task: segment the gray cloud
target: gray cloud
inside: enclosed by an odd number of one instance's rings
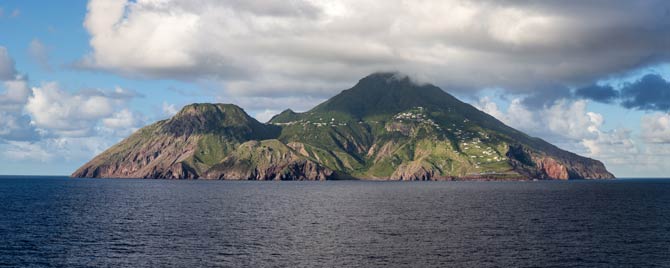
[[[559,84],[547,86],[537,88],[535,91],[523,99],[522,104],[530,108],[540,108],[552,105],[557,101],[564,99],[568,99],[572,96],[568,88]]]
[[[611,86],[609,85],[599,85],[596,84],[584,87],[575,90],[575,96],[579,98],[594,100],[598,102],[607,103],[611,103],[619,98],[620,93]]]
[[[633,83],[627,83],[621,90],[622,100],[621,104],[623,107],[642,110],[670,111],[670,82],[667,81],[660,76],[655,74],[650,74]]]
[[[4,47],[0,46],[0,80],[8,80],[13,79],[17,72],[16,72],[15,68],[15,64],[13,60],[9,55],[8,50]]]
[[[624,83],[619,89],[615,89],[611,86],[607,85],[593,85],[577,89],[574,93],[575,97],[579,98],[588,99],[604,103],[618,103],[623,107],[629,109],[645,110],[650,111],[670,111],[670,81],[666,80],[658,74],[648,74],[636,81]]]
[[[5,90],[0,94],[0,111],[20,112],[23,106],[31,94],[27,79],[23,77],[16,77],[15,79],[3,81],[0,88]]]
[[[14,113],[5,111],[0,111],[0,126],[3,126],[0,129],[0,143],[3,139],[5,140],[18,141],[35,141],[40,139],[39,135],[35,128],[30,124],[31,120],[29,116],[18,113]]]
[[[92,52],[79,63],[81,67],[107,70],[135,77],[218,81],[228,93],[238,96],[274,96],[319,98],[336,93],[361,77],[375,71],[396,70],[410,74],[416,74],[450,91],[471,92],[480,88],[497,87],[515,93],[555,96],[569,95],[569,88],[582,87],[598,80],[639,68],[669,61],[670,57],[670,2],[659,0],[637,1],[582,1],[566,3],[562,1],[433,1],[408,2],[398,0],[380,1],[339,0],[335,1],[249,1],[179,0],[158,3],[141,1],[135,2],[90,0],[85,25],[91,37]]]

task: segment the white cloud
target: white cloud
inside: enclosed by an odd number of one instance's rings
[[[631,158],[639,153],[639,148],[633,140],[632,133],[629,129],[618,128],[610,131],[605,131],[598,129],[596,132],[597,136],[592,139],[586,139],[582,140],[582,144],[589,150],[589,156],[595,157],[610,164],[617,164],[632,163]]]
[[[521,99],[512,99],[506,111],[501,111],[496,103],[488,97],[483,97],[474,105],[481,110],[490,114],[508,125],[534,136],[540,137],[565,149],[612,162],[622,162],[628,155],[637,153],[638,149],[632,138],[631,131],[623,128],[608,130],[602,129],[605,119],[602,114],[588,111],[588,102],[583,100],[572,101],[564,99],[558,100],[551,105],[535,109],[530,109],[524,105]]]
[[[58,130],[74,130],[90,127],[90,120],[100,119],[113,114],[113,104],[111,100],[107,98],[99,96],[93,96],[73,95],[60,89],[56,83],[47,83],[39,87],[33,88],[33,95],[27,102],[26,109],[31,115],[36,126],[43,128]]]
[[[144,119],[127,108],[127,102],[131,99],[144,96],[135,91],[116,86],[113,90],[87,89],[72,93],[62,90],[56,82],[45,83],[38,87],[30,88],[28,84],[28,80],[14,69],[14,61],[7,53],[6,49],[0,46],[0,71],[5,70],[6,76],[0,84],[0,143],[18,142],[8,148],[19,150],[23,148],[36,148],[28,144],[49,142],[58,139],[94,136],[108,136],[119,137],[128,135],[144,123]],[[35,57],[39,57],[42,49],[47,49],[37,40],[32,41],[30,51]],[[14,153],[18,158],[24,156]]]
[[[132,128],[136,127],[139,121],[138,117],[129,110],[128,109],[124,109],[115,113],[110,117],[102,120],[104,126],[111,129],[125,129]]]
[[[97,33],[91,37],[91,44],[95,49],[93,59],[97,65],[122,69],[122,71],[133,71],[134,66],[142,66],[148,69],[156,68],[156,69],[185,71],[196,66],[187,50],[195,49],[193,42],[196,38],[190,34],[196,30],[198,19],[195,15],[184,12],[173,12],[164,8],[169,2],[144,1],[136,4],[129,4],[124,1],[113,0],[111,1],[90,1],[88,5],[89,14],[86,18],[84,25],[91,33]],[[128,5],[132,6],[133,12],[141,12],[145,14],[133,18],[133,25],[119,21],[124,15]],[[101,52],[102,51],[114,51],[124,56],[119,57]],[[129,43],[113,42],[120,39],[136,41]],[[149,42],[146,46],[138,43]]]
[[[61,162],[69,162],[74,161],[79,164],[90,159],[96,155],[101,153],[122,138],[119,137],[99,135],[92,137],[52,137],[30,142],[24,141],[8,141],[4,143],[0,143],[0,156],[4,157],[13,161],[36,161],[48,163]]]
[[[170,104],[164,101],[162,104],[162,111],[164,115],[171,116],[175,115],[178,111],[178,110],[175,104]]]
[[[552,132],[574,140],[587,140],[597,138],[599,130],[603,123],[603,118],[601,114],[586,111],[587,101],[580,100],[570,103],[566,100],[560,100],[553,105],[545,109],[542,113],[543,120],[549,130]]]
[[[99,123],[109,129],[130,129],[140,122],[137,116],[128,110],[123,108],[128,98],[122,93],[127,91],[118,88],[108,94],[99,90],[71,93],[61,90],[57,83],[46,83],[39,87],[32,88],[33,93],[26,104],[25,109],[32,118],[32,123],[37,127],[58,136],[90,136],[94,127]]]
[[[3,140],[18,141],[29,141],[38,139],[38,134],[30,123],[30,117],[23,113],[23,108],[31,94],[31,92],[28,86],[28,81],[15,70],[13,59],[9,56],[6,49],[0,46],[0,144]]]
[[[266,96],[270,95],[322,97],[332,95],[334,90],[346,88],[352,81],[374,71],[393,70],[422,75],[449,90],[494,86],[528,92],[540,85],[563,82],[568,85],[588,83],[613,73],[619,73],[668,59],[669,53],[666,36],[670,34],[666,16],[656,11],[669,7],[669,3],[660,0],[641,4],[625,1],[585,1],[569,5],[560,2],[548,1],[528,3],[524,1],[423,1],[295,0],[291,1],[185,0],[156,1],[90,0],[84,25],[91,35],[90,44],[93,51],[82,60],[82,66],[110,70],[132,76],[190,79],[213,79],[222,81],[225,89],[237,96]],[[262,107],[266,109],[278,109],[286,107]]]
[[[270,120],[273,116],[278,114],[281,112],[277,110],[266,110],[256,113],[254,117],[260,122],[266,122]]]
[[[0,147],[4,147],[3,150],[3,156],[13,160],[29,160],[45,162],[51,160],[54,155],[43,148],[40,144],[31,142],[19,141],[10,141],[5,144],[1,145]]]
[[[3,161],[11,163],[32,163],[39,162],[58,166],[65,165],[79,164],[104,150],[142,125],[145,119],[127,108],[127,101],[142,95],[132,90],[117,87],[112,90],[88,89],[72,93],[60,89],[56,83],[46,83],[38,87],[30,88],[29,81],[15,70],[14,63],[4,47],[0,47],[0,157]],[[33,45],[32,53],[36,56],[37,51]]]
[[[644,115],[641,119],[641,135],[644,141],[648,143],[656,144],[661,143],[670,143],[670,114],[658,113],[654,113],[649,115]]]
[[[493,101],[490,97],[484,97],[479,100],[479,102],[474,104],[477,108],[495,117],[506,124],[520,130],[528,132],[534,135],[543,134],[542,132],[535,132],[543,128],[542,127],[536,117],[536,114],[523,105],[522,100],[518,98],[511,100],[506,111],[501,111],[498,107],[497,103]]]

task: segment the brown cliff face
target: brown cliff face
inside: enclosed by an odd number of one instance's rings
[[[397,168],[391,176],[390,180],[415,181],[420,181],[435,180],[439,173],[431,167],[427,167],[423,165],[419,162],[410,162],[412,163],[404,164]]]
[[[552,158],[544,157],[546,158],[536,159],[536,164],[538,168],[542,173],[546,174],[547,178],[563,180],[568,180],[569,176],[567,168],[554,159]]]
[[[602,163],[596,160],[575,156],[571,158],[569,154],[565,154],[559,157],[536,152],[522,145],[511,145],[507,154],[511,166],[521,174],[529,178],[538,179],[556,179],[560,180],[581,179],[611,179],[615,176],[608,172]]]
[[[166,179],[195,178],[198,176],[196,170],[182,162],[192,156],[200,138],[199,136],[182,136],[176,137],[168,135],[158,135],[153,137],[145,142],[135,144],[130,148],[119,146],[113,147],[83,166],[73,173],[73,177],[129,178],[161,178]],[[130,136],[129,140],[136,138],[141,135]]]

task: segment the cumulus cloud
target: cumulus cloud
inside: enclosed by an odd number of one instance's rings
[[[539,136],[546,133],[535,131],[538,130],[543,129],[540,125],[540,121],[536,120],[536,114],[532,112],[522,103],[522,99],[517,98],[512,100],[511,101],[506,111],[500,110],[497,103],[493,101],[490,97],[483,97],[474,105],[479,109],[487,113],[508,125],[529,133],[533,135]]]
[[[586,111],[587,103],[583,100],[571,102],[567,100],[562,100],[540,109],[531,109],[527,106],[523,104],[522,100],[518,98],[511,101],[506,111],[502,111],[498,108],[497,104],[487,97],[484,97],[475,105],[481,110],[488,113],[509,125],[533,135],[552,139],[557,142],[574,141],[580,141],[586,139],[592,139],[597,136],[598,128],[603,124],[603,117],[599,114]]]
[[[501,110],[496,103],[487,97],[483,97],[474,105],[479,109],[492,115],[506,124],[535,136],[541,137],[566,149],[591,156],[606,159],[619,159],[623,153],[630,153],[638,150],[634,142],[630,130],[625,129],[603,130],[604,119],[602,114],[588,111],[588,103],[584,100],[572,100],[564,99],[557,101],[553,104],[542,108],[530,108],[522,103],[521,99],[513,99],[506,110]]]
[[[31,92],[28,86],[28,82],[25,78],[21,77],[16,77],[15,79],[9,80],[2,82],[2,86],[5,88],[4,92],[0,93],[0,110],[5,111],[11,111],[15,112],[20,111],[23,106],[26,102],[31,93]]]
[[[21,141],[31,141],[39,139],[39,136],[32,125],[30,124],[31,120],[29,116],[24,114],[10,112],[4,111],[0,111],[0,143],[2,140]]]
[[[60,89],[57,83],[48,83],[33,89],[34,96],[30,98],[26,106],[26,110],[31,114],[36,126],[50,129],[67,130],[71,130],[85,128],[89,126],[87,121],[93,119],[97,119],[111,115],[113,111],[113,103],[107,98],[95,96],[72,95]]]
[[[127,101],[143,96],[136,91],[117,87],[112,90],[87,89],[72,93],[60,89],[56,83],[45,83],[38,87],[30,88],[27,77],[18,73],[14,65],[14,61],[5,48],[0,46],[0,157],[5,161],[24,161],[48,163],[59,165],[76,161],[77,165],[99,153],[144,124],[145,118],[127,108]],[[38,56],[33,46],[32,56]]]
[[[659,144],[670,143],[670,114],[655,113],[648,115],[644,115],[641,120],[641,136],[645,142],[650,143]]]
[[[78,64],[83,67],[109,70],[131,76],[189,79],[213,79],[221,81],[225,89],[252,96],[283,95],[321,97],[371,72],[390,69],[423,76],[448,90],[458,90],[489,87],[502,87],[512,91],[527,92],[547,85],[582,86],[614,73],[619,73],[669,60],[670,21],[667,14],[670,3],[662,0],[640,2],[622,1],[581,1],[567,5],[562,1],[413,1],[295,0],[291,1],[183,0],[160,1],[90,0],[84,25],[91,35],[90,44],[93,51]]]
[[[114,113],[110,117],[102,119],[102,127],[101,131],[110,133],[115,136],[124,137],[129,135],[133,132],[137,130],[140,126],[144,125],[144,120],[137,114],[126,108]]]
[[[596,139],[600,128],[604,122],[603,115],[596,113],[587,111],[587,102],[582,100],[569,103],[566,101],[561,101],[541,112],[542,121],[551,132],[573,140],[587,140]]]
[[[143,96],[135,91],[117,87],[109,92],[98,89],[86,89],[73,94],[59,88],[58,83],[46,83],[39,87],[30,88],[27,79],[17,73],[13,66],[13,61],[7,54],[5,62],[11,62],[10,71],[12,78],[2,81],[0,95],[0,142],[19,142],[9,147],[20,150],[34,147],[23,146],[21,142],[35,142],[44,139],[48,140],[53,138],[90,136],[102,132],[119,136],[126,135],[135,130],[139,124],[143,123],[141,118],[123,106],[130,99]]]
[[[100,90],[92,90],[70,93],[60,89],[56,83],[46,83],[39,87],[27,89],[27,82],[23,81],[17,88],[21,94],[6,94],[14,97],[4,99],[16,100],[14,107],[0,106],[0,155],[13,161],[63,162],[74,161],[78,162],[88,159],[101,152],[123,137],[128,135],[144,123],[144,118],[124,107],[128,99],[128,91],[120,88],[107,92]],[[29,94],[23,94],[25,90],[29,90]]]
[[[99,135],[92,137],[56,137],[38,140],[39,141],[7,141],[0,144],[0,156],[11,161],[25,161],[49,163],[57,163],[71,165],[73,161],[77,165],[104,151],[118,141],[121,137],[114,137]],[[71,172],[71,170],[64,169],[65,172]]]
[[[605,163],[609,170],[620,176],[657,176],[670,172],[667,164],[670,159],[670,114],[658,112],[641,116],[639,132],[622,127],[610,129],[605,128],[605,116],[588,110],[588,102],[583,100],[565,99],[558,100],[554,104],[539,108],[528,108],[519,98],[511,100],[505,109],[501,109],[498,104],[489,97],[483,97],[474,105],[509,125],[532,135],[540,137],[565,149],[600,160]]]
[[[111,129],[131,129],[137,126],[139,121],[140,121],[138,117],[129,110],[128,109],[124,109],[115,113],[110,117],[102,120],[104,126]]]
[[[99,91],[87,91],[76,93],[69,93],[59,88],[58,83],[44,83],[42,86],[33,88],[33,94],[28,100],[25,109],[30,115],[36,127],[52,132],[60,136],[85,136],[90,135],[93,128],[99,120],[103,120],[103,125],[111,128],[130,127],[129,123],[136,122],[132,116],[129,116],[129,111],[122,111],[115,113],[124,102],[124,100],[116,98],[114,94],[108,96]],[[118,93],[124,91],[117,88],[114,92]]]
[[[0,143],[4,140],[15,141],[29,141],[38,139],[39,136],[34,127],[30,124],[31,120],[30,117],[23,113],[23,108],[31,94],[28,84],[27,78],[18,74],[14,66],[14,62],[5,48],[0,46],[0,139]]]
[[[166,102],[163,102],[162,105],[162,111],[163,115],[172,116],[176,114],[179,111],[175,104],[170,104]]]
[[[258,121],[263,122],[267,122],[274,116],[280,113],[282,111],[276,110],[271,110],[267,109],[269,110],[264,110],[255,114],[254,116]]]
[[[53,153],[48,152],[44,147],[37,143],[32,142],[18,141],[10,141],[5,144],[0,144],[3,149],[2,155],[10,159],[15,160],[25,160],[40,161],[44,162],[50,160],[54,157]]]
[[[597,129],[595,138],[582,140],[582,144],[588,149],[589,155],[612,164],[619,164],[630,163],[630,157],[639,153],[639,148],[634,142],[631,130],[623,128],[618,128],[610,131],[604,131]]]

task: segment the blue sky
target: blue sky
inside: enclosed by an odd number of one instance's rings
[[[669,4],[663,1],[613,1],[604,5],[597,0],[568,5],[561,1],[546,1],[541,3],[472,1],[427,1],[420,3],[396,1],[290,1],[200,1],[165,0],[53,1],[0,1],[0,174],[69,174],[80,165],[141,126],[170,116],[184,104],[195,102],[222,102],[238,104],[262,122],[287,107],[301,112],[356,83],[359,79],[374,71],[399,71],[426,82],[433,83],[514,127],[578,153],[601,160],[619,177],[668,177],[670,165],[670,117],[667,104],[670,100]],[[616,97],[604,99],[606,93]]]

